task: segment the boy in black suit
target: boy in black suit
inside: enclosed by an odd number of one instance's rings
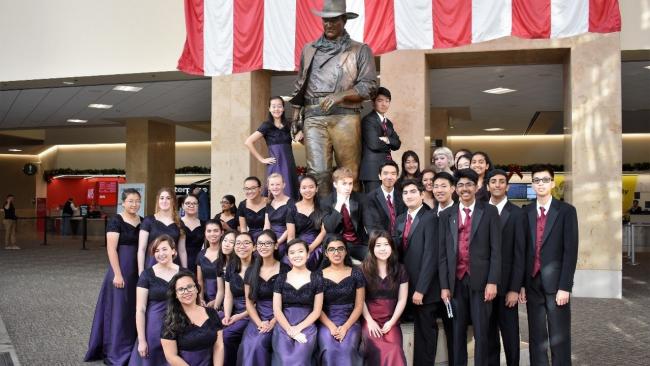
[[[359,178],[362,182],[366,194],[376,189],[380,185],[380,181],[377,177],[377,173],[381,165],[386,161],[392,161],[391,152],[399,149],[401,145],[399,137],[393,127],[393,123],[385,116],[390,106],[391,94],[389,90],[383,87],[379,87],[376,96],[373,100],[374,110],[364,117],[361,122],[362,130],[362,157]]]
[[[341,235],[347,243],[350,256],[362,262],[368,252],[367,245],[367,237],[364,220],[365,196],[357,192],[353,192],[354,176],[350,168],[342,167],[335,170],[332,177],[335,191],[321,201],[321,208],[324,212],[323,224],[327,233],[333,233]]]
[[[378,175],[381,181],[381,185],[379,187],[367,194],[366,198],[367,208],[363,211],[367,216],[365,220],[367,233],[370,233],[375,230],[381,230],[389,232],[392,236],[394,234],[396,218],[406,210],[402,197],[401,191],[395,188],[395,182],[397,181],[399,170],[397,163],[391,160],[385,162],[380,166]]]
[[[487,186],[490,193],[489,203],[497,208],[500,218],[502,242],[501,251],[502,268],[501,275],[501,282],[497,289],[497,295],[494,300],[489,325],[489,335],[488,344],[490,353],[488,362],[490,366],[500,366],[500,335],[503,339],[504,350],[508,366],[519,366],[520,355],[518,311],[518,302],[519,292],[523,284],[525,261],[524,215],[522,209],[509,201],[507,197],[508,187],[508,176],[506,172],[499,169],[495,169],[486,175]]]
[[[459,196],[459,203],[443,211],[439,219],[440,225],[440,259],[439,272],[441,289],[441,297],[443,301],[452,303],[454,312],[454,364],[459,365],[466,365],[468,360],[467,349],[467,326],[473,324],[475,344],[474,365],[487,365],[488,355],[488,324],[493,300],[496,295],[501,273],[501,230],[497,208],[485,202],[476,201],[478,175],[470,169],[461,169],[456,172],[456,190]]]
[[[531,365],[549,365],[547,353],[550,344],[553,365],[571,365],[571,326],[570,298],[577,261],[578,245],[578,222],[575,208],[569,204],[552,198],[551,192],[555,185],[553,169],[547,165],[540,165],[532,168],[532,184],[536,194],[536,200],[524,208],[526,227],[525,231],[526,247],[525,288],[521,290],[520,301],[527,303],[530,346],[530,357]]]
[[[435,361],[438,330],[436,319],[437,306],[440,302],[440,290],[439,286],[437,262],[439,246],[438,241],[438,219],[434,212],[423,206],[424,188],[420,182],[415,180],[406,180],[402,186],[402,198],[407,208],[407,212],[403,213],[397,219],[394,241],[400,252],[400,260],[409,274],[409,307],[414,319],[414,365],[433,365]]]

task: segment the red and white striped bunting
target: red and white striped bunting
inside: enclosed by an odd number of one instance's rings
[[[621,22],[618,0],[347,0],[347,10],[360,14],[358,18],[347,21],[346,28],[352,39],[369,44],[376,56],[397,49],[425,49],[455,47],[512,35],[523,38],[563,38],[590,32],[607,33],[621,31]],[[311,9],[321,9],[323,0],[185,0],[187,37],[182,55],[179,60],[178,69],[187,73],[214,76],[265,69],[280,71],[296,71],[303,45],[318,38],[322,32],[321,19],[311,13]]]

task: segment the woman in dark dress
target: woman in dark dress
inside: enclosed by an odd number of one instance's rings
[[[220,202],[222,210],[221,212],[215,215],[214,220],[220,221],[223,229],[226,231],[229,230],[237,230],[239,225],[237,215],[236,201],[234,195],[227,195],[223,196]]]
[[[250,319],[244,333],[238,355],[238,365],[249,366],[267,366],[271,365],[272,350],[271,345],[272,334],[276,321],[273,315],[273,308],[272,304],[274,283],[280,273],[285,273],[291,268],[287,265],[280,262],[276,234],[271,230],[264,230],[257,239],[257,252],[252,265],[247,271],[245,277],[245,294],[246,306]]]
[[[284,115],[284,102],[282,98],[278,96],[274,96],[269,99],[269,113],[267,121],[263,122],[256,132],[252,134],[246,139],[245,144],[256,159],[261,163],[267,165],[267,177],[276,172],[284,178],[285,185],[284,191],[287,196],[296,199],[298,183],[297,176],[296,167],[291,144],[292,140],[290,130],[290,124],[286,119]],[[269,158],[264,158],[257,150],[254,144],[261,138],[265,139],[269,154]]]
[[[222,231],[220,221],[208,220],[205,225],[206,248],[200,251],[196,259],[197,265],[197,278],[200,285],[199,298],[202,305],[214,308],[218,310],[221,306],[223,300],[224,288],[223,273],[221,263],[224,259],[224,255],[222,249],[221,239],[226,237]],[[228,253],[232,253],[233,246],[230,246]],[[234,234],[231,237],[234,244]]]
[[[261,194],[261,181],[256,177],[252,176],[245,179],[244,184],[244,190],[246,199],[240,202],[237,212],[239,224],[239,231],[250,233],[254,241],[256,241],[257,237],[264,228],[266,209],[266,200]]]
[[[155,214],[145,217],[141,224],[138,243],[138,274],[141,274],[143,270],[152,266],[155,262],[154,256],[149,256],[151,246],[154,240],[163,234],[168,235],[172,238],[177,245],[178,256],[175,262],[183,267],[187,267],[187,255],[185,245],[185,236],[181,226],[181,221],[178,215],[176,204],[176,196],[174,190],[167,187],[163,187],[157,192]]]
[[[318,186],[315,178],[310,175],[305,175],[300,182],[300,198],[288,213],[286,218],[287,232],[287,242],[299,237],[309,244],[309,258],[307,264],[308,270],[313,271],[319,268],[322,256],[322,249],[321,244],[326,235],[326,231],[322,223],[322,219],[323,215],[318,203]],[[283,260],[285,263],[289,263],[285,256]]]
[[[401,161],[401,171],[400,176],[397,181],[395,186],[401,189],[402,182],[407,179],[411,179],[420,180],[421,176],[420,161],[418,155],[413,150],[408,150],[403,153]]]
[[[308,244],[300,239],[294,239],[288,243],[287,248],[288,258],[293,268],[288,272],[279,275],[274,287],[273,306],[274,315],[279,326],[274,327],[272,339],[272,365],[277,366],[285,365],[300,366],[312,365],[315,351],[317,346],[317,328],[315,324],[319,317],[322,310],[323,300],[323,281],[320,273],[309,271],[306,266],[308,255]]]
[[[369,254],[364,261],[362,267],[366,281],[366,298],[363,310],[364,323],[362,330],[362,348],[367,365],[394,366],[406,366],[406,361],[402,341],[402,334],[399,322],[401,316],[406,306],[408,295],[408,276],[402,265],[398,263],[396,250],[390,234],[384,231],[375,231],[371,236],[369,243]]]
[[[365,281],[363,273],[358,267],[353,267],[351,259],[347,254],[346,245],[341,236],[333,235],[326,238],[323,248],[325,255],[322,272],[323,282],[324,303],[318,327],[318,340],[319,364],[325,366],[329,365],[334,366],[344,365],[359,366],[363,365],[363,359],[359,351],[361,328],[359,321],[363,308],[365,296]]]
[[[421,180],[424,187],[424,195],[423,202],[429,209],[433,209],[436,205],[435,198],[433,192],[433,185],[435,173],[432,169],[427,169],[422,170]]]
[[[130,188],[124,190],[121,197],[122,201],[123,212],[112,217],[107,224],[106,234],[107,252],[110,265],[106,274],[99,294],[89,340],[88,350],[83,361],[104,360],[106,364],[123,366],[128,364],[129,359],[136,337],[136,328],[134,323],[136,298],[136,285],[138,281],[137,264],[137,247],[141,218],[137,215],[141,204],[141,197],[137,190]]]
[[[203,246],[205,241],[205,232],[204,227],[205,223],[200,220],[198,216],[198,212],[199,198],[190,192],[183,200],[183,209],[185,213],[181,220],[182,225],[185,235],[185,244],[187,256],[187,268],[196,274],[197,257]]]
[[[249,233],[241,233],[236,236],[235,245],[235,256],[233,256],[227,268],[224,276],[225,284],[224,311],[224,316],[222,322],[225,327],[224,332],[224,365],[229,366],[236,365],[238,351],[244,331],[249,321],[248,313],[246,309],[244,289],[244,277],[246,271],[250,266],[255,245]]]
[[[155,258],[157,263],[143,271],[137,283],[136,298],[136,314],[135,318],[138,337],[133,348],[129,362],[129,366],[154,366],[167,365],[160,341],[162,327],[167,305],[167,292],[170,280],[178,273],[180,267],[172,261],[176,255],[175,244],[172,238],[167,235],[162,235],[153,242],[151,249],[151,256]]]
[[[161,336],[161,342],[167,362],[172,365],[207,366],[215,366],[223,364],[218,358],[218,347],[217,342],[222,339],[221,321],[215,309],[202,307],[199,303],[198,293],[200,288],[193,273],[186,270],[182,270],[170,280],[167,294],[168,304]]]
[[[470,168],[477,173],[479,177],[476,194],[476,200],[488,202],[490,198],[489,192],[487,188],[487,182],[485,179],[487,173],[494,169],[493,165],[487,153],[479,151],[473,153],[471,159]]]
[[[285,195],[283,189],[285,184],[281,175],[277,173],[273,173],[267,178],[270,200],[266,207],[266,212],[264,229],[270,229],[274,231],[277,237],[277,243],[279,247],[279,251],[283,256],[285,252],[285,245],[287,241],[287,229],[286,220],[288,212],[295,208],[295,202],[289,197]]]

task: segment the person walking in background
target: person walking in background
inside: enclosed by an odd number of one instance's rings
[[[62,223],[61,236],[72,235],[71,223],[71,219],[74,215],[74,211],[78,208],[74,204],[74,199],[71,197],[64,203],[62,211]]]
[[[5,230],[5,249],[9,250],[16,249],[21,249],[16,244],[16,231],[17,217],[15,212],[14,201],[15,197],[11,194],[7,195],[3,208],[4,210],[4,218],[3,222]]]
[[[190,193],[197,197],[198,201],[198,218],[203,222],[209,220],[210,216],[210,199],[208,194],[200,187],[193,184],[190,186],[189,193]]]

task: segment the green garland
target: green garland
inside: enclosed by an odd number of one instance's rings
[[[650,162],[642,162],[644,163],[622,164],[622,172],[642,171],[646,171],[650,170]],[[515,164],[503,165],[502,164],[498,165],[495,164],[495,168],[504,170],[509,171],[511,165],[518,167],[521,172],[530,172],[535,164],[525,165],[519,165]],[[564,165],[559,165],[552,164],[550,165],[556,172],[560,172],[564,171]]]
[[[125,169],[80,169],[62,168],[60,169],[47,170],[43,172],[43,179],[49,183],[53,177],[63,175],[125,175]],[[175,174],[210,174],[210,167],[190,166],[175,169]]]

